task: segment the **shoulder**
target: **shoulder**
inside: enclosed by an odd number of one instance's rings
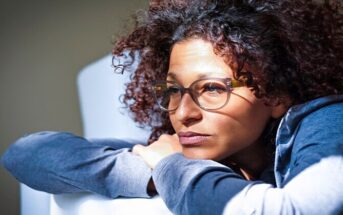
[[[320,161],[324,158],[337,155],[342,157],[343,153],[343,105],[342,101],[337,101],[325,104],[324,104],[305,115],[299,123],[294,134],[294,140],[291,155],[291,166],[289,166],[300,170]]]
[[[331,127],[343,127],[343,95],[336,95],[334,96],[329,96],[316,99],[303,104],[297,105],[290,108],[285,115],[282,120],[280,124],[278,134],[281,139],[288,139],[295,136],[299,135],[299,131],[307,131],[304,133],[311,133],[317,130],[327,130]]]
[[[334,101],[336,102],[325,103],[315,108],[310,112],[304,115],[297,125],[296,139],[301,140],[301,143],[305,143],[310,140],[314,141],[315,140],[319,140],[327,142],[332,142],[333,139],[338,138],[343,145],[343,101]]]
[[[322,123],[318,124],[312,126],[322,126],[323,122],[326,126],[334,125],[333,124],[340,126],[341,124],[343,127],[343,101],[340,102],[332,103],[324,106],[316,110],[304,117],[301,124],[307,124],[317,122],[321,122]]]
[[[284,117],[280,125],[277,136],[276,141],[277,146],[275,167],[276,171],[277,184],[281,185],[287,182],[306,168],[318,162],[322,159],[334,155],[343,156],[343,96],[330,96],[317,99],[301,105],[296,106],[291,108]]]
[[[336,132],[338,136],[343,136],[343,95],[336,95],[334,96],[329,96],[316,99],[303,104],[291,107],[287,112],[281,121],[278,131],[276,144],[282,148],[286,147],[287,149],[293,145],[294,139],[299,138],[317,137],[321,136],[324,137],[328,135],[332,132]],[[317,136],[312,136],[315,134]]]
[[[309,121],[314,121],[325,120],[326,118],[335,116],[339,117],[343,116],[342,109],[343,111],[343,95],[334,95],[332,96],[328,96],[315,99],[302,104],[291,107],[287,112],[284,117],[285,125],[286,123],[288,126],[297,127],[299,123],[300,125]]]

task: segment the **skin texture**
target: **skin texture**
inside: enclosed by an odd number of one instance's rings
[[[263,164],[263,145],[260,145],[258,140],[270,118],[280,117],[284,111],[280,111],[280,106],[267,106],[260,100],[255,97],[250,89],[246,87],[238,87],[233,90],[226,105],[219,110],[209,111],[204,110],[197,106],[187,93],[183,96],[179,107],[174,111],[169,113],[169,118],[177,135],[163,135],[155,142],[148,147],[138,146],[134,147],[133,152],[140,155],[153,169],[159,161],[167,156],[177,152],[182,152],[187,158],[202,159],[209,159],[221,161],[231,156],[233,158],[233,162],[237,163],[244,168],[252,170],[258,168],[256,164]],[[182,86],[187,87],[192,83],[204,76],[218,78],[233,78],[233,71],[224,61],[221,57],[216,55],[213,51],[213,47],[210,43],[201,39],[191,38],[177,43],[173,47],[171,54],[167,79],[175,81]],[[178,138],[181,132],[194,132],[199,134],[199,141],[195,141],[195,144],[188,145],[184,144],[182,138]]]

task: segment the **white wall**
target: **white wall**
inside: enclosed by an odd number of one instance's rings
[[[28,1],[22,0],[1,0],[0,9],[0,155],[4,152],[8,145],[23,134],[40,130],[65,130],[80,134],[82,130],[75,82],[78,71],[87,64],[109,53],[112,46],[111,42],[112,36],[125,32],[124,27],[130,16],[136,9],[148,7],[148,0],[65,0],[55,1],[33,0]],[[19,213],[19,196],[17,182],[0,166],[0,208],[1,214],[14,215]]]

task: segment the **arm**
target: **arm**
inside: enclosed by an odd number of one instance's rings
[[[334,155],[329,157],[324,158],[319,162],[311,166],[303,171],[291,180],[289,182],[286,186],[281,189],[273,188],[265,184],[260,184],[252,186],[246,188],[231,200],[227,203],[224,214],[248,214],[253,211],[257,214],[306,214],[321,215],[323,214],[338,215],[343,213],[343,177],[342,173],[343,169],[343,156]]]
[[[156,167],[153,172],[153,177],[157,190],[171,211],[176,214],[222,214],[224,209],[224,214],[325,214],[340,214],[343,210],[343,175],[341,174],[343,170],[343,156],[337,156],[328,157],[307,169],[294,178],[282,189],[272,187],[271,185],[257,182],[250,182],[241,178],[230,169],[212,161],[190,160],[185,158],[180,154],[174,154],[162,160]]]
[[[195,214],[199,215],[204,214],[221,214],[228,200],[241,191],[245,187],[252,183],[244,179],[229,168],[213,161],[207,160],[193,160],[185,158],[182,154],[174,154],[165,158],[159,162],[153,171],[153,179],[157,190],[161,197],[165,202],[168,208],[175,214],[190,215]]]
[[[209,161],[201,161],[189,160],[180,155],[171,155],[160,162],[153,171],[153,178],[158,192],[172,211],[177,214],[205,214],[211,211],[215,214],[221,214],[225,207],[225,214],[341,214],[343,210],[343,127],[343,118],[342,103],[328,106],[312,113],[303,119],[296,128],[290,139],[292,141],[291,156],[285,166],[287,170],[282,185],[278,188],[262,183],[245,181],[239,178],[229,169]]]
[[[151,170],[140,157],[132,154],[128,148],[117,149],[119,147],[129,147],[128,142],[112,139],[100,140],[102,139],[87,140],[69,133],[61,132],[39,132],[21,138],[14,143],[5,153],[2,158],[3,165],[21,182],[35,189],[55,194],[62,193],[71,193],[85,191],[94,192],[109,197],[114,198],[119,196],[132,197],[149,197],[147,190],[148,183],[151,177]]]
[[[208,160],[194,160],[186,159],[181,153],[181,147],[177,136],[175,135],[161,135],[157,141],[146,147],[137,145],[133,148],[133,152],[141,156],[150,167],[154,169],[153,174],[153,179],[158,192],[170,210],[175,214],[221,214],[228,199],[235,195],[250,183],[234,172],[229,168],[216,162]]]

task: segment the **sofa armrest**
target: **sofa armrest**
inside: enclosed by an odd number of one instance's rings
[[[20,205],[21,215],[45,215],[49,213],[50,207],[50,200],[51,194],[35,190],[29,187],[24,184],[20,184]]]
[[[77,194],[68,194],[52,195],[50,206],[50,215],[95,215],[93,214],[102,215],[108,215],[112,214],[119,215],[140,215],[144,214],[155,215],[172,215],[160,197],[155,197],[150,199],[136,198],[125,198],[111,199],[94,194],[88,193],[79,193]]]

